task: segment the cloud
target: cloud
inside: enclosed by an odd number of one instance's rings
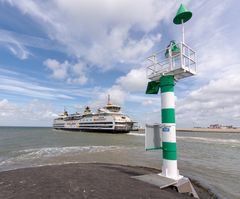
[[[189,122],[192,126],[192,122],[196,124],[201,125],[208,126],[209,124],[216,123],[239,126],[240,112],[240,104],[239,106],[240,96],[237,94],[240,93],[240,80],[238,76],[239,72],[240,64],[233,71],[225,74],[223,78],[218,79],[210,81],[207,85],[203,86],[198,89],[193,91],[185,98],[177,101],[177,116],[180,123],[186,123],[186,118],[189,118]]]
[[[62,52],[63,51],[63,47],[61,45],[54,41],[48,39],[44,39],[39,37],[36,37],[18,33],[12,31],[1,29],[0,30],[0,35],[1,35],[0,39],[0,43],[14,55],[18,58],[22,60],[28,59],[32,54],[28,48],[26,47],[31,47],[44,49],[49,50],[53,50]]]
[[[53,72],[52,77],[56,79],[65,79],[67,76],[67,71],[69,67],[69,65],[68,61],[62,62],[64,63],[59,63],[57,60],[53,59],[48,59],[44,61],[44,65],[45,65]]]
[[[36,98],[51,100],[58,100],[62,99],[69,100],[73,100],[77,98],[93,98],[100,93],[104,92],[105,88],[99,87],[100,86],[94,87],[80,88],[79,85],[75,85],[63,83],[57,83],[59,84],[49,82],[49,80],[45,81],[34,78],[27,75],[6,69],[0,68],[0,74],[1,72],[0,79],[1,79],[0,90],[3,94],[10,94],[19,97],[19,95]]]
[[[11,35],[7,35],[7,36],[3,34],[2,36],[1,32],[0,30],[1,37],[0,42],[1,42],[5,45],[2,45],[6,48],[14,55],[18,58],[22,60],[24,60],[28,58],[31,54],[31,52],[27,49],[26,49],[24,45],[15,38],[10,36]]]
[[[22,60],[27,59],[31,53],[24,48],[24,47],[19,44],[14,44],[16,45],[10,44],[12,45],[7,45],[7,48],[17,57]]]
[[[108,95],[110,95],[111,102],[114,104],[121,105],[123,105],[127,99],[129,94],[120,87],[121,86],[115,85],[110,88],[103,89],[102,92],[97,93],[89,103],[91,107],[98,108],[107,104],[108,100]]]
[[[153,103],[153,101],[148,99],[142,102],[144,103],[141,104],[146,105],[152,105]]]
[[[5,31],[7,30],[0,29],[0,35],[1,35],[0,39],[0,43],[2,43],[4,47],[8,49],[11,53],[20,59],[23,60],[27,59],[31,54],[29,50],[27,49],[26,48],[22,42],[18,39],[16,35],[17,35],[10,31]]]
[[[72,64],[70,63],[66,60],[62,63],[61,63],[54,59],[48,59],[43,62],[43,64],[48,67],[47,68],[51,70],[52,74],[51,76],[56,79],[62,80],[66,80],[69,83],[76,83],[81,85],[85,84],[88,80],[88,79],[86,76],[86,68],[85,64],[81,63]]]
[[[231,24],[226,25],[225,20],[234,13],[229,13],[229,9],[233,7],[233,1],[223,1],[222,4],[218,4],[213,0],[209,1],[201,1],[201,3],[189,3],[192,5],[193,17],[190,21],[186,23],[185,31],[186,35],[186,41],[197,53],[197,75],[193,78],[189,78],[189,81],[180,80],[177,84],[177,88],[185,88],[184,93],[186,94],[180,96],[176,102],[177,118],[177,123],[181,126],[207,126],[212,123],[232,124],[239,126],[239,119],[238,119],[240,109],[237,105],[240,81],[236,74],[239,74],[239,66],[238,53],[235,49],[238,47],[238,42],[234,42],[232,38],[228,36],[228,33],[234,29],[239,33],[239,29],[235,29]],[[214,12],[208,8],[214,8]],[[201,14],[205,11],[205,15]]]
[[[108,92],[112,95],[113,102],[124,105],[125,102],[134,102],[145,107],[151,107],[152,111],[156,103],[155,98],[146,97],[142,95],[146,87],[145,71],[141,66],[142,59],[155,49],[159,47],[162,40],[180,38],[180,27],[173,25],[165,25],[171,22],[180,1],[138,0],[129,1],[125,0],[117,0],[113,1],[105,0],[79,1],[75,0],[63,1],[65,0],[43,1],[23,0],[15,1],[7,0],[9,4],[16,7],[26,16],[32,17],[43,29],[52,41],[56,41],[74,61],[59,61],[51,59],[46,60],[45,64],[51,72],[53,78],[62,79],[70,84],[77,83],[84,85],[89,81],[87,74],[89,68],[98,68],[102,71],[112,69],[128,71],[124,76],[117,78],[114,85],[107,88],[97,87],[91,93],[91,88],[85,89],[73,89],[59,94],[71,93],[77,96],[86,96],[99,104],[105,104]],[[189,9],[193,11],[193,18],[185,26],[186,43],[197,51],[198,62],[197,69],[198,73],[196,77],[177,82],[177,87],[180,91],[184,90],[184,95],[180,93],[177,97],[177,123],[190,126],[194,122],[204,125],[208,123],[223,122],[237,124],[239,113],[238,101],[239,81],[236,74],[239,74],[238,46],[240,42],[236,39],[240,29],[229,19],[235,17],[232,10],[237,9],[236,1],[224,0],[220,4],[215,0],[204,0],[200,2],[190,1],[184,1]],[[28,95],[33,94],[29,86],[18,86],[11,84],[16,91]],[[20,57],[26,58],[31,55],[27,53],[17,53],[18,46],[13,41],[8,49]],[[22,50],[28,51],[24,43]],[[13,91],[12,87],[4,87],[5,90],[9,89]],[[48,91],[43,91],[44,95],[49,94]],[[32,42],[28,42],[33,46],[37,46]],[[236,32],[230,36],[229,32]]]
[[[0,107],[1,111],[0,114],[1,116],[5,116],[12,115],[13,110],[17,109],[16,108],[16,106],[12,104],[11,105],[7,99],[4,99],[0,101]]]
[[[17,104],[13,103],[6,99],[2,99],[1,101],[0,99],[0,114],[1,118],[0,125],[10,126],[14,125],[15,126],[51,126],[53,118],[57,116],[52,106],[49,102],[47,102],[36,100],[32,100],[24,104]]]
[[[17,95],[21,95],[31,97],[45,99],[73,99],[73,97],[71,97],[71,93],[66,92],[67,94],[63,93],[65,92],[59,89],[53,88],[49,86],[44,86],[40,85],[36,79],[30,78],[27,77],[22,74],[14,72],[7,70],[0,69],[2,75],[0,75],[1,81],[0,87],[0,91],[4,92],[5,93]]]
[[[49,38],[56,41],[65,46],[65,50],[69,55],[74,56],[81,61],[105,70],[113,68],[119,68],[119,64],[126,68],[130,68],[129,63],[138,63],[140,58],[145,56],[155,45],[155,43],[160,41],[162,35],[153,32],[159,25],[161,21],[168,19],[171,15],[175,6],[175,2],[152,0],[147,1],[143,0],[135,0],[131,1],[123,0],[117,0],[113,1],[105,0],[100,1],[96,0],[86,1],[69,0],[69,1],[58,0],[44,2],[40,1],[26,0],[21,0],[17,1],[7,0],[10,5],[16,7],[25,15],[31,16],[35,21],[41,25],[44,31],[48,34]]]
[[[72,65],[70,68],[72,74],[74,74],[74,76],[78,76],[77,77],[70,79],[72,78],[68,78],[68,80],[66,80],[70,83],[76,83],[82,85],[86,84],[88,80],[87,76],[86,75],[86,65],[82,63],[79,63]]]
[[[141,68],[139,69],[133,69],[128,73],[124,76],[119,77],[116,81],[116,83],[120,85],[126,90],[132,92],[140,92],[138,91],[144,92],[146,89],[147,83],[148,81],[146,77],[146,70],[145,68]]]
[[[151,105],[151,107],[156,109],[156,107],[159,107],[160,103],[160,96],[158,95],[148,95],[133,94],[129,95],[129,96],[128,100],[132,102],[139,103],[141,105],[150,107]]]
[[[26,50],[26,47],[31,47],[49,50],[59,51],[61,52],[65,52],[63,46],[61,45],[57,42],[56,41],[44,38],[33,36],[28,35],[19,33],[13,31],[2,29],[0,29],[0,33],[1,37],[0,38],[0,42],[5,44],[6,45],[20,45],[20,46],[25,48]]]

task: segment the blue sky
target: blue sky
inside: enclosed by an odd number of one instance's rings
[[[207,126],[212,123],[231,124],[240,127],[240,79],[238,75],[240,71],[239,52],[239,38],[238,15],[239,2],[232,0],[224,0],[220,2],[215,0],[190,1],[140,0],[100,0],[67,0],[38,1],[28,0],[0,0],[0,125],[43,126],[50,126],[53,118],[63,111],[64,107],[71,112],[82,111],[86,105],[90,105],[93,110],[105,104],[107,99],[107,94],[111,94],[112,101],[123,107],[123,111],[141,124],[161,121],[160,115],[161,107],[160,95],[144,95],[147,83],[144,59],[155,51],[166,47],[171,39],[180,41],[181,37],[180,27],[173,24],[172,20],[180,4],[184,3],[193,13],[193,17],[186,25],[186,43],[197,51],[198,59],[198,75],[179,81],[176,86],[176,102],[177,126]]]

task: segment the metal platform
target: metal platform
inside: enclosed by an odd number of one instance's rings
[[[190,47],[183,43],[178,43],[180,44],[174,44],[179,50],[179,52],[174,52],[171,50],[173,46],[170,46],[160,51],[155,53],[151,56],[146,59],[147,69],[147,77],[153,81],[159,81],[160,77],[162,76],[169,75],[173,75],[176,80],[177,80],[191,76],[196,74],[196,58],[195,51],[193,51]]]
[[[161,188],[162,189],[175,184],[177,183],[177,180],[169,179],[171,178],[164,177],[158,174],[147,174],[149,175],[144,175],[131,177],[137,179],[141,181],[147,182],[147,183],[155,185]]]
[[[199,197],[193,186],[188,178],[181,176],[180,177],[178,180],[176,180],[162,176],[161,174],[147,174],[149,175],[134,176],[131,178],[137,179],[144,182],[160,187],[160,189],[163,189],[172,186],[176,187],[177,191],[180,193],[188,193],[192,195],[195,198],[199,199]]]

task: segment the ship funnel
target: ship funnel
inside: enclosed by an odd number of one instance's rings
[[[112,104],[110,98],[110,94],[108,94],[108,101],[107,105],[111,105]]]

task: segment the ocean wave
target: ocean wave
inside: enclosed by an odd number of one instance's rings
[[[9,158],[4,160],[0,162],[0,166],[2,165],[11,164],[15,162],[20,162],[26,160],[34,160],[38,159],[55,157],[67,155],[68,156],[72,156],[76,155],[80,153],[96,153],[108,151],[114,151],[123,149],[123,147],[119,146],[71,146],[69,147],[52,147],[38,148],[22,150],[14,152],[14,157]]]
[[[19,151],[19,153],[24,153],[23,155],[33,156],[38,157],[49,157],[66,154],[73,154],[83,152],[91,153],[98,152],[102,152],[112,150],[116,150],[122,148],[118,146],[71,146],[69,147],[50,147],[44,148],[28,149]]]
[[[240,144],[240,140],[232,139],[228,139],[214,138],[210,138],[198,137],[182,136],[177,136],[177,139],[188,141],[188,140],[191,141],[195,141],[209,143],[224,144]]]
[[[137,133],[131,132],[129,133],[128,134],[128,135],[139,136],[145,136],[145,133]]]

